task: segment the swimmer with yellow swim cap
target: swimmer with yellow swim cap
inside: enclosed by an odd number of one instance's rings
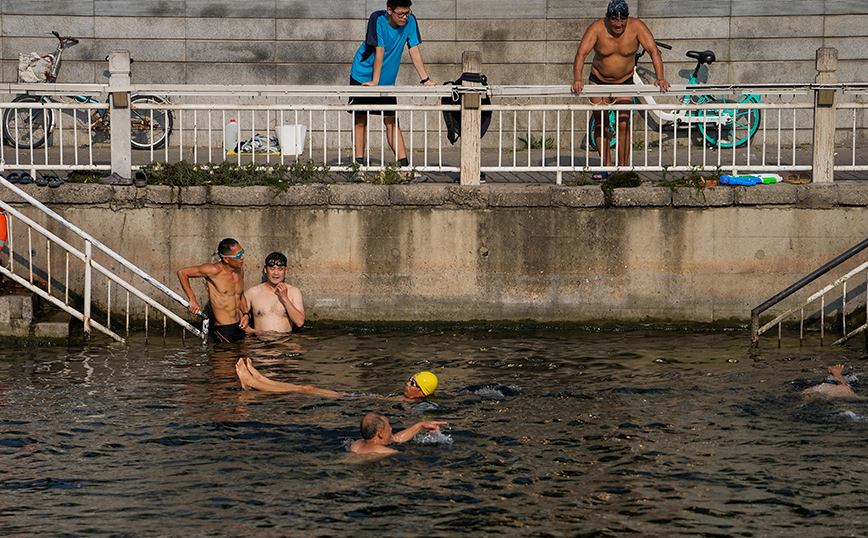
[[[240,358],[236,364],[236,372],[244,390],[254,390],[289,393],[289,392],[304,393],[326,397],[352,397],[352,394],[314,387],[309,385],[301,385],[273,380],[258,371],[253,365],[249,358]],[[420,401],[432,395],[438,386],[438,380],[435,374],[427,371],[423,371],[411,376],[405,385],[403,392],[403,397],[409,400]]]
[[[438,380],[435,374],[428,371],[423,371],[411,376],[405,385],[403,394],[407,399],[419,400],[429,396],[435,392],[438,385]]]

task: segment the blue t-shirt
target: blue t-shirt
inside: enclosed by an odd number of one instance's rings
[[[361,83],[372,81],[376,47],[383,47],[385,52],[378,85],[395,85],[397,74],[401,62],[404,44],[411,48],[421,44],[421,39],[414,15],[410,15],[405,25],[394,29],[389,23],[387,12],[383,10],[372,13],[368,22],[365,42],[356,51],[351,71],[352,78]]]

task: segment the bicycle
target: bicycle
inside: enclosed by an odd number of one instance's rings
[[[131,120],[131,144],[134,149],[156,149],[162,147],[167,141],[173,127],[174,120],[172,110],[159,108],[137,109],[137,105],[164,105],[169,104],[164,98],[152,95],[133,94],[130,98]],[[4,139],[12,146],[21,149],[32,149],[42,146],[55,127],[55,110],[41,106],[40,108],[7,108],[3,114],[2,127]],[[51,32],[58,40],[58,44],[53,54],[44,56],[40,59],[48,63],[44,76],[45,83],[55,83],[60,69],[62,55],[66,47],[75,45],[80,41],[72,37],[59,35],[55,30]],[[109,130],[111,121],[109,107],[94,110],[90,118],[90,128],[105,131]],[[50,96],[25,94],[14,97],[12,103],[40,103],[61,102]],[[80,103],[100,103],[97,99],[90,96],[75,95],[70,97]]]
[[[760,122],[760,109],[735,108],[729,109],[675,109],[668,112],[651,109],[650,113],[655,116],[658,123],[668,123],[677,125],[695,124],[706,141],[716,148],[731,148],[748,144],[758,129]],[[683,104],[699,104],[730,103],[739,104],[760,102],[760,96],[753,94],[740,95],[735,101],[727,101],[726,96],[701,95],[685,95],[677,100]],[[687,85],[695,85],[702,65],[710,65],[717,59],[711,50],[704,51],[687,51],[686,56],[696,60],[696,64]],[[611,136],[610,148],[617,144],[614,135],[617,123],[617,112],[611,109],[607,116],[607,128]],[[643,49],[636,53],[633,77],[634,84],[638,86],[647,84],[638,73],[638,60],[647,52]],[[600,129],[592,115],[588,132],[593,133]],[[647,104],[656,105],[657,101],[650,95],[643,98]],[[593,136],[588,136],[589,146],[596,151],[596,142]],[[671,45],[656,41],[658,47],[671,50]],[[633,97],[633,103],[637,104],[637,98]]]

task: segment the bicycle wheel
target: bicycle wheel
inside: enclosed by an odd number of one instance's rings
[[[705,118],[706,122],[698,125],[700,131],[704,137],[711,145],[721,148],[730,148],[737,147],[747,144],[755,134],[759,127],[761,114],[759,109],[729,109],[723,108],[719,110],[701,110],[696,113],[700,117]],[[759,102],[754,96],[742,96],[735,102],[740,103]],[[725,98],[720,99],[713,99],[708,102],[712,103],[718,102],[723,105],[727,102]],[[724,122],[719,121],[721,114],[725,114],[729,117]]]
[[[171,110],[160,108],[137,109],[136,104],[152,104],[163,105],[167,102],[160,97],[147,95],[134,95],[131,99],[131,141],[133,149],[156,149],[162,147],[167,141],[173,127],[173,114]]]
[[[40,107],[38,108],[9,108],[4,111],[3,118],[3,135],[11,146],[21,149],[32,149],[42,146],[53,125],[53,110]],[[43,103],[47,101],[44,97],[23,95],[15,98],[13,103]]]

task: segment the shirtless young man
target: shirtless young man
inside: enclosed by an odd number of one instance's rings
[[[574,69],[574,81],[571,86],[571,91],[578,94],[584,87],[582,73],[586,57],[594,51],[589,81],[593,85],[609,85],[632,84],[635,57],[640,45],[650,54],[656,75],[655,85],[665,92],[671,85],[664,79],[662,58],[648,27],[638,19],[629,17],[629,10],[625,0],[611,0],[608,6],[606,17],[593,22],[583,36],[575,58]],[[629,154],[631,147],[629,122],[630,112],[625,110],[618,112],[618,165],[623,166],[629,164]],[[607,129],[598,130],[603,123],[603,111],[595,111],[593,115],[597,127],[592,135],[601,154],[602,166],[612,166],[610,151],[611,138]],[[632,103],[630,97],[604,98],[591,98],[592,104],[607,103]],[[608,172],[594,173],[594,179],[608,179]]]
[[[349,449],[352,453],[363,455],[371,454],[386,455],[397,453],[397,450],[388,447],[393,443],[405,443],[424,430],[434,432],[439,431],[440,426],[447,422],[431,421],[419,422],[404,430],[393,434],[388,418],[380,413],[368,413],[361,420],[360,426],[363,439],[354,442]]]
[[[180,269],[177,273],[182,287],[189,300],[189,311],[196,314],[201,310],[190,284],[189,278],[204,278],[214,317],[215,324],[212,328],[215,337],[221,342],[232,343],[244,338],[248,322],[247,305],[243,293],[243,281],[244,275],[243,266],[244,250],[237,241],[231,238],[225,238],[218,246],[219,261],[214,264],[209,263]]]
[[[300,328],[304,325],[305,317],[302,295],[299,289],[284,282],[288,269],[286,256],[278,252],[273,252],[266,257],[263,272],[266,281],[244,291],[244,296],[253,313],[253,326],[246,329],[247,334],[280,333],[291,333],[294,327]]]

